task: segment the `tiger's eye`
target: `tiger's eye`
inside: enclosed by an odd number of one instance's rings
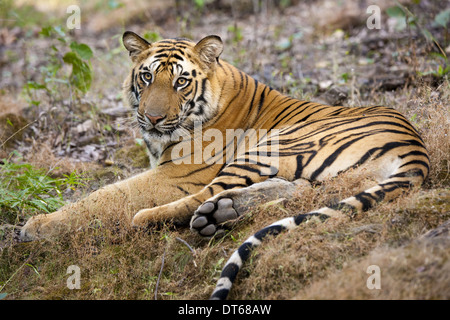
[[[152,78],[152,74],[148,72],[145,73],[144,72],[142,76],[145,81],[149,82]]]
[[[182,78],[180,78],[177,80],[177,84],[181,86],[185,84],[186,83],[186,79]]]

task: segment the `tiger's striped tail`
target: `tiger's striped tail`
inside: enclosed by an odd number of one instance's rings
[[[428,156],[424,161],[404,161],[388,178],[379,184],[352,197],[342,200],[336,205],[324,207],[318,210],[285,218],[263,228],[247,239],[232,255],[223,268],[221,275],[213,292],[210,299],[215,300],[225,300],[239,271],[246,260],[250,257],[251,251],[262,243],[263,239],[269,235],[277,235],[284,231],[295,229],[296,227],[314,217],[318,217],[322,222],[329,218],[346,215],[352,216],[360,211],[366,211],[380,201],[385,200],[389,201],[398,196],[403,192],[413,186],[417,186],[421,184],[428,174],[429,166]]]
[[[324,214],[320,214],[316,212],[305,214],[303,214],[296,216],[283,219],[276,222],[262,229],[250,237],[235,251],[227,262],[222,271],[220,278],[217,283],[216,287],[210,298],[212,300],[225,300],[239,271],[243,264],[249,257],[253,249],[260,245],[264,238],[269,235],[277,235],[283,231],[294,229],[302,222],[309,219],[314,216],[318,216],[322,221],[330,217]]]

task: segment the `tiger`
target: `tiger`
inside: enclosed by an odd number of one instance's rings
[[[332,106],[296,99],[262,83],[220,58],[225,44],[218,35],[209,35],[197,42],[183,38],[165,39],[151,43],[132,31],[126,31],[121,39],[130,56],[132,67],[123,84],[123,94],[134,113],[150,159],[150,168],[134,176],[105,186],[77,201],[66,205],[54,213],[34,216],[22,227],[21,238],[27,240],[50,237],[63,230],[77,231],[87,227],[94,219],[111,219],[138,229],[151,230],[162,223],[178,226],[190,225],[191,229],[201,236],[210,238],[222,232],[245,214],[245,195],[261,193],[273,198],[291,195],[300,181],[324,181],[351,169],[362,168],[376,178],[376,185],[353,196],[311,212],[303,213],[277,221],[252,235],[235,251],[225,265],[211,299],[226,299],[241,266],[247,260],[252,249],[261,244],[265,237],[292,229],[314,217],[324,220],[341,216],[351,216],[367,210],[380,201],[389,201],[411,188],[420,186],[427,177],[430,163],[426,147],[419,133],[401,113],[392,108],[383,106],[352,107]],[[216,139],[212,149],[210,132],[224,136],[232,129],[239,132],[231,141]],[[198,157],[196,151],[204,152],[203,157]]]

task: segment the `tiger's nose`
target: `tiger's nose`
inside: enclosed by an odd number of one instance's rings
[[[166,117],[164,116],[165,117],[161,116],[154,116],[147,113],[145,113],[145,115],[150,121],[153,125],[155,125],[163,119]]]

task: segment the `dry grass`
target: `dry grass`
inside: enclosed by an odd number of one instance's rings
[[[293,299],[439,299],[448,300],[450,296],[449,288],[450,284],[450,277],[447,271],[450,269],[448,247],[450,243],[448,237],[439,241],[427,240],[413,242],[400,248],[378,248],[372,251],[368,256],[348,264],[341,270],[336,270],[327,278],[316,282],[295,295]],[[381,289],[368,289],[367,282],[368,277],[367,268],[372,265],[380,266],[381,284]]]
[[[375,249],[379,256],[395,251],[399,254],[406,249],[402,263],[408,264],[407,258],[412,258],[414,249],[422,246],[409,245],[410,241],[450,218],[448,203],[450,195],[448,191],[434,192],[416,191],[391,203],[383,204],[361,216],[351,220],[343,219],[318,223],[311,223],[287,234],[281,235],[256,251],[254,260],[246,267],[247,275],[239,280],[230,298],[279,299],[304,298],[337,299],[366,299],[368,291],[365,282],[369,276],[366,272],[367,267],[373,264],[379,265],[382,271],[382,281],[389,281],[383,277],[388,274],[391,279],[396,279],[401,273],[395,273],[385,264],[366,257]],[[438,264],[433,270],[436,276],[431,282],[444,280],[448,275],[447,253],[442,258],[443,263]],[[389,296],[384,290],[390,287],[385,286],[379,298],[425,298],[417,291],[411,292],[406,296],[401,296],[402,288],[398,287],[398,295]],[[435,260],[434,253],[430,252],[430,256],[426,257],[427,250],[422,250],[417,260],[412,260],[412,269],[422,257],[424,264]],[[348,287],[354,286],[355,294],[342,295],[338,287],[340,282],[348,282]],[[434,298],[445,298],[446,289]],[[446,249],[445,244],[440,247],[441,252]],[[429,204],[433,204],[434,208],[430,211]],[[311,286],[313,291],[309,296]],[[360,284],[359,279],[365,280]],[[379,248],[391,248],[384,250]],[[400,277],[399,283],[403,281]]]

